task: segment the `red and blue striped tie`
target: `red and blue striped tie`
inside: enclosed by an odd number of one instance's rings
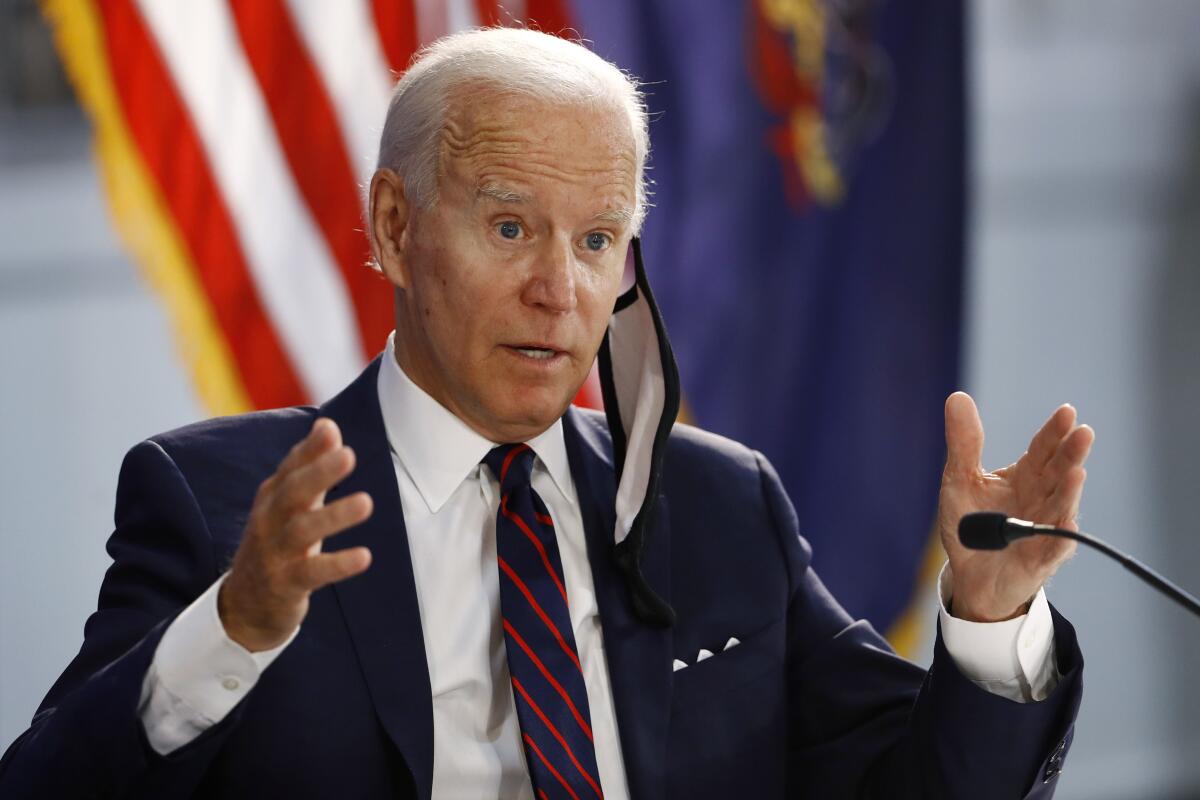
[[[502,621],[512,686],[529,772],[537,799],[566,798],[581,800],[603,797],[595,755],[586,690],[570,619],[563,571],[551,516],[530,484],[534,452],[524,443],[497,446],[483,459],[500,481],[501,502],[497,517],[497,543]]]

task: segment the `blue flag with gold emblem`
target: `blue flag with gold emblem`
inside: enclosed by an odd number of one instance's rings
[[[818,572],[849,611],[888,631],[910,602],[930,536],[943,453],[942,403],[956,385],[959,355],[965,204],[963,8],[959,4],[816,0],[716,0],[676,3],[659,0],[574,0],[573,19],[598,52],[643,79],[651,113],[653,204],[643,236],[646,265],[678,359],[686,412],[696,424],[763,450],[778,469],[793,499]]]

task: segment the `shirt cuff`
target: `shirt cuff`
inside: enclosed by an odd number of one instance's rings
[[[252,653],[228,637],[219,616],[217,598],[227,572],[180,614],[165,630],[143,684],[139,713],[151,745],[159,754],[165,754],[186,744],[223,719],[254,687],[262,673],[295,638],[298,627],[282,645],[270,650]]]
[[[952,616],[946,608],[950,603],[946,578],[946,570],[944,566],[938,581],[940,607],[939,614],[943,643],[961,672],[982,688],[1018,701],[1042,700],[1054,689],[1060,677],[1054,659],[1054,629],[1044,589],[1039,589],[1027,613],[1010,620],[991,623],[972,622]]]

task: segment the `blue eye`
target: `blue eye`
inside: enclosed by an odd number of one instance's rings
[[[511,240],[516,239],[520,236],[521,230],[519,223],[512,221],[506,221],[501,223],[497,226],[497,230],[502,237]]]
[[[598,232],[594,232],[587,235],[585,240],[588,249],[597,252],[601,251],[607,248],[611,241],[610,237],[606,234]]]

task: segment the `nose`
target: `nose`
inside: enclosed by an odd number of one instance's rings
[[[556,237],[546,241],[536,256],[532,273],[523,291],[523,301],[530,305],[543,308],[554,313],[564,313],[572,311],[577,306],[576,262],[571,242]]]

